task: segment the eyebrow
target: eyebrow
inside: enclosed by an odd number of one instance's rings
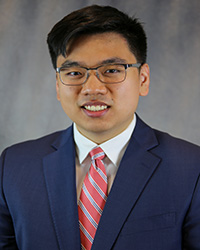
[[[117,57],[112,57],[114,58],[109,58],[105,60],[104,60],[100,63],[102,64],[117,63],[122,63],[123,64],[128,62],[124,59]]]
[[[98,65],[101,65],[108,64],[116,63],[123,64],[128,62],[124,59],[117,57],[111,57],[113,58],[109,58],[99,62]],[[83,63],[76,61],[66,60],[66,61],[62,63],[61,67],[65,67],[78,66],[83,66]]]
[[[76,66],[80,66],[80,63],[75,61],[67,60],[63,63],[62,63],[61,67],[65,67]]]

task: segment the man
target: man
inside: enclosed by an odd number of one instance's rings
[[[101,7],[95,5],[76,11],[65,17],[53,27],[48,36],[49,50],[56,73],[56,83],[57,97],[66,113],[74,123],[69,129],[38,139],[13,146],[4,151],[1,158],[0,225],[0,249],[18,249],[22,250],[91,249],[101,250],[114,249],[163,250],[200,249],[200,148],[182,140],[176,139],[165,133],[149,128],[135,113],[139,98],[148,94],[149,86],[149,67],[146,61],[146,36],[139,20],[130,18],[125,14],[112,7]]]

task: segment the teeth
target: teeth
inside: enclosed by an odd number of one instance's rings
[[[107,106],[105,105],[99,105],[95,106],[94,105],[90,106],[84,106],[85,109],[92,111],[101,111],[107,109]]]

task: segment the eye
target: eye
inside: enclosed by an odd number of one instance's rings
[[[75,76],[73,77],[78,76],[82,75],[82,73],[77,71],[68,71],[70,72],[66,72],[64,73],[68,76]]]
[[[119,73],[119,70],[114,68],[110,68],[112,69],[108,69],[103,73],[106,74],[110,74]]]
[[[70,78],[77,79],[82,78],[85,74],[85,72],[80,68],[69,67],[67,68],[63,68],[61,71],[62,77],[66,78]]]
[[[106,76],[118,75],[119,74],[123,73],[124,69],[125,68],[121,65],[105,65],[107,66],[103,66],[102,69],[102,74]]]

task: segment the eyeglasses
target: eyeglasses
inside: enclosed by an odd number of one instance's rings
[[[126,73],[127,68],[132,67],[140,68],[141,67],[141,63],[136,63],[134,64],[107,64],[99,66],[94,68],[90,68],[78,66],[65,66],[57,68],[56,67],[56,72],[60,74],[59,75],[61,81],[64,85],[71,86],[76,86],[84,84],[90,76],[89,71],[94,70],[96,71],[95,74],[97,77],[102,83],[111,84],[123,82],[126,78],[127,71]]]

